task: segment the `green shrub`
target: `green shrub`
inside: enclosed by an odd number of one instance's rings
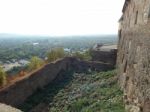
[[[48,62],[51,62],[57,60],[57,59],[65,57],[65,53],[63,48],[54,48],[56,49],[52,49],[47,55],[48,59]]]
[[[56,82],[49,85],[45,88],[36,92],[36,94],[35,94],[28,99],[23,106],[22,110],[25,112],[29,112],[30,109],[34,108],[37,104],[42,103],[44,103],[50,107],[48,107],[49,112],[125,112],[124,108],[123,99],[123,93],[120,89],[117,84],[116,77],[116,73],[114,69],[113,71],[101,72],[91,72],[90,74],[82,73],[67,74],[66,72],[64,76],[63,77],[62,83],[59,79]],[[116,83],[111,83],[111,82],[115,82]]]
[[[40,68],[44,63],[45,62],[41,59],[35,56],[31,58],[29,65],[29,70],[32,70]]]
[[[82,99],[79,99],[71,104],[69,108],[70,111],[73,112],[81,112],[82,109],[89,106],[89,100],[86,98]]]
[[[6,74],[1,66],[0,67],[0,86],[1,86],[5,84],[6,84]]]

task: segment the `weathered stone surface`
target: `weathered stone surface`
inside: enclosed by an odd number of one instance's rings
[[[7,105],[3,104],[0,103],[0,112],[23,112],[20,110]]]
[[[150,0],[126,0],[123,10],[123,14],[122,18],[124,18],[120,21],[119,36],[118,51],[117,64],[119,79],[119,83],[124,92],[124,100],[126,104],[127,110],[127,112],[150,112],[150,23],[149,19],[150,13]]]
[[[117,45],[101,45],[97,44],[99,45],[95,46],[94,47],[91,51],[92,59],[92,61],[100,61],[106,63],[113,64],[111,65],[116,65],[117,50]]]

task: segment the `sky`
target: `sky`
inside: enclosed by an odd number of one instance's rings
[[[40,35],[59,36],[80,35],[90,35],[111,34],[117,34],[118,28],[118,21],[120,17],[121,17],[124,0],[0,0],[0,33],[22,34],[25,35]]]

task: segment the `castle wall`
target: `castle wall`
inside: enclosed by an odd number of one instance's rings
[[[150,23],[149,19],[150,15],[150,0],[126,0],[123,10],[123,16],[120,22],[119,34],[118,51],[117,64],[119,79],[119,83],[124,92],[124,99],[126,106],[127,112],[150,112]]]
[[[92,60],[95,61],[100,61],[106,63],[113,64],[111,65],[116,65],[117,50],[117,49],[113,49],[109,51],[103,50],[102,52],[101,50],[97,51],[95,50],[91,51],[92,53],[91,52],[92,58]]]
[[[17,107],[18,106],[23,103],[26,99],[28,97],[34,93],[38,88],[42,88],[54,80],[57,76],[58,75],[62,75],[58,73],[61,73],[62,71],[66,71],[70,69],[75,71],[76,72],[84,72],[90,70],[88,69],[94,70],[103,71],[114,68],[113,67],[113,66],[108,64],[97,62],[95,62],[81,61],[75,58],[70,57],[66,57],[66,58],[59,60],[53,63],[50,63],[46,65],[40,69],[26,76],[20,80],[17,81],[0,90],[0,102],[3,103]]]

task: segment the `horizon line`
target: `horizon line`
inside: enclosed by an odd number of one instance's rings
[[[0,33],[0,36],[3,35],[7,37],[8,36],[23,36],[30,37],[28,36],[37,37],[76,37],[87,36],[85,37],[92,36],[106,36],[119,35],[117,34],[112,34],[114,33],[110,34],[84,34],[78,35],[80,34],[75,35],[77,34],[71,35],[46,35],[42,34],[44,35],[38,34],[21,34],[17,33],[19,34],[15,33]]]

